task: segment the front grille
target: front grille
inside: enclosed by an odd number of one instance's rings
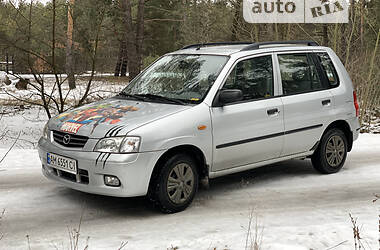
[[[53,131],[53,137],[54,141],[61,145],[66,147],[77,148],[82,148],[86,143],[88,139],[88,137],[84,136],[75,135],[62,132],[58,131]],[[70,138],[68,142],[64,140],[64,138],[67,134]]]
[[[85,184],[89,184],[89,178],[88,171],[83,169],[78,169],[78,173],[77,175],[60,170],[51,167],[47,167],[49,172],[54,175],[64,179],[67,180],[78,183]],[[43,167],[46,169],[46,168],[44,165]]]

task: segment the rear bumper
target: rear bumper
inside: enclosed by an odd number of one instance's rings
[[[346,121],[348,122],[352,132],[353,136],[353,141],[357,140],[360,132],[360,126],[359,119],[357,117],[353,117],[355,118],[352,118]]]
[[[85,192],[110,196],[121,197],[130,197],[146,195],[148,188],[152,171],[157,161],[163,152],[162,151],[128,154],[113,154],[93,152],[87,152],[79,150],[68,150],[46,140],[42,137],[38,144],[38,149],[39,155],[42,165],[42,172],[47,178],[58,182],[70,188]],[[79,170],[78,174],[76,175],[58,171],[46,164],[47,160],[47,153],[53,153],[73,159],[77,160],[77,166]],[[104,183],[104,175],[110,175],[118,177],[121,183],[119,187],[106,186]]]

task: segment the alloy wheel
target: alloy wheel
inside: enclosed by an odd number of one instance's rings
[[[167,183],[167,191],[169,198],[173,203],[177,204],[181,204],[187,201],[191,194],[193,190],[194,184],[194,174],[191,168],[188,164],[184,163],[179,163],[170,171]]]
[[[339,136],[335,135],[331,137],[330,138],[326,145],[325,154],[328,164],[333,167],[336,167],[340,165],[344,158],[345,150],[345,145],[342,138]]]

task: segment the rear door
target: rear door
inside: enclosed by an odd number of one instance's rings
[[[278,77],[274,74],[273,67],[273,59],[272,54],[268,54],[240,60],[236,63],[229,74],[222,88],[227,89],[239,89],[243,92],[244,100],[239,102],[229,104],[222,107],[211,107],[210,110],[212,119],[213,133],[213,164],[212,171],[217,171],[258,162],[279,157],[282,149],[283,141],[283,107],[281,99],[278,95],[278,85],[275,83]]]
[[[284,107],[284,147],[281,156],[285,156],[305,152],[311,150],[316,144],[320,138],[324,129],[328,124],[333,114],[333,99],[326,81],[324,80],[320,66],[316,62],[314,54],[305,52],[295,53],[283,52],[285,53],[276,53],[277,61],[279,65],[282,91],[283,96],[281,97]]]

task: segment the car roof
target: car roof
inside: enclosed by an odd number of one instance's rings
[[[175,54],[204,54],[219,55],[223,55],[228,56],[234,53],[238,52],[248,45],[223,45],[221,46],[208,46],[196,48],[196,47],[189,48],[185,49],[183,49],[173,52]]]
[[[192,45],[188,46],[183,49],[175,51],[168,54],[183,54],[218,55],[229,56],[233,55],[240,56],[265,53],[268,52],[291,51],[300,50],[304,51],[321,50],[326,50],[326,47],[320,46],[315,43],[315,45],[299,44],[293,44],[290,40],[289,43],[284,42],[274,43],[252,43],[240,44],[222,45],[212,44],[211,46],[205,45]]]

